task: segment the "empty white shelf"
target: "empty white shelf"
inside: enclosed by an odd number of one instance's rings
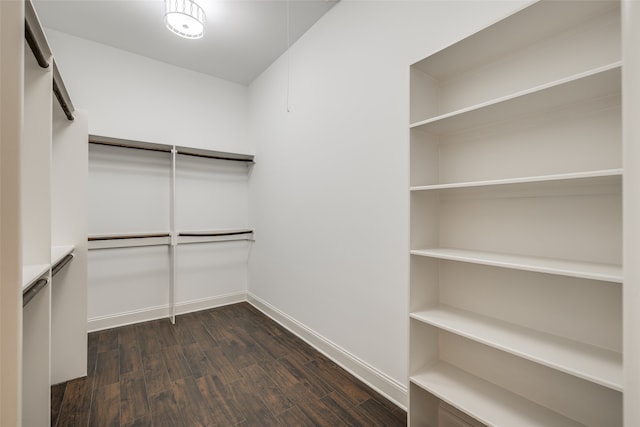
[[[417,186],[410,187],[410,191],[427,191],[484,187],[526,184],[568,182],[580,181],[580,183],[585,185],[607,183],[612,182],[621,183],[621,178],[623,173],[623,169],[608,169],[604,170],[588,171],[525,177],[477,181]]]
[[[433,133],[444,133],[463,130],[498,121],[508,121],[524,116],[548,111],[566,106],[621,93],[621,63],[617,62],[612,64],[591,70],[566,78],[468,107],[412,124],[410,128],[420,128]]]
[[[477,67],[488,62],[493,58],[501,58],[532,44],[579,24],[590,18],[607,12],[615,7],[615,2],[592,2],[537,2],[532,5],[527,5],[520,11],[464,39],[433,54],[416,64],[416,67],[436,79],[445,79],[449,77]]]
[[[411,382],[451,405],[484,423],[490,426],[519,427],[575,427],[583,425],[479,378],[469,374],[448,364],[441,362],[410,378]]]
[[[622,354],[616,352],[581,343],[516,325],[493,319],[470,312],[445,306],[441,306],[410,314],[412,318],[450,332],[498,349],[618,391],[623,391],[623,382]]]
[[[34,282],[48,272],[50,268],[50,264],[38,264],[36,265],[27,265],[23,267],[22,274],[22,288],[23,292],[29,288]]]
[[[506,254],[490,252],[444,248],[431,248],[427,249],[411,250],[411,254],[421,256],[506,268],[544,273],[611,282],[622,283],[622,269],[620,265],[593,263],[568,260]]]
[[[63,246],[52,246],[51,253],[51,265],[54,266],[59,262],[67,255],[74,251],[74,245],[65,245]]]

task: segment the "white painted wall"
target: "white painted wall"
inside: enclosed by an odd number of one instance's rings
[[[112,137],[242,153],[248,150],[246,121],[247,113],[247,87],[210,76],[180,68],[171,65],[46,28],[46,33],[74,104],[90,113],[89,133]]]
[[[47,35],[75,106],[89,111],[89,134],[224,151],[245,153],[249,150],[247,124],[247,87],[191,71],[48,29]],[[92,145],[89,150],[88,230],[90,235],[103,234],[169,231],[171,154]],[[88,254],[88,307],[89,331],[168,315],[169,297],[169,252],[167,246],[140,248],[93,250]],[[248,224],[248,170],[246,165],[178,155],[177,169],[176,222],[179,230],[245,228]],[[245,242],[186,245],[178,249],[176,300],[179,312],[199,309],[244,297],[247,289],[247,262],[250,245]]]
[[[403,396],[395,391],[406,388],[408,272],[408,183],[409,65],[524,6],[523,1],[341,1],[291,48],[290,53],[290,112],[287,112],[287,56],[281,57],[250,86],[250,119],[251,139],[256,145],[256,163],[250,183],[250,222],[258,231],[250,261],[250,292],[261,299],[370,366],[373,376],[387,377],[381,390],[402,403]]]

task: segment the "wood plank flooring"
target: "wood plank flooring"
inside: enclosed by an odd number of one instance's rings
[[[52,386],[51,426],[66,426],[262,426],[406,426],[406,413],[247,303],[242,303],[179,316],[174,326],[164,319],[89,334],[88,377]]]

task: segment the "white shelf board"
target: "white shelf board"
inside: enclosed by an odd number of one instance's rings
[[[411,128],[418,128],[438,134],[467,129],[485,125],[499,121],[508,121],[524,116],[548,111],[598,98],[621,93],[621,61],[562,79],[478,104],[421,121],[410,125]]]
[[[622,267],[619,265],[592,263],[568,260],[506,254],[469,250],[445,248],[432,248],[411,250],[412,255],[422,256],[505,268],[566,276],[611,282],[622,283]]]
[[[497,22],[490,24],[486,28],[448,46],[413,65],[436,79],[445,79],[451,76],[485,64],[487,60],[502,57],[572,27],[593,17],[607,12],[617,7],[616,2],[575,2],[539,1],[534,4],[522,5],[523,9],[514,14],[510,14],[507,19],[500,18]]]
[[[473,313],[445,306],[441,306],[409,314],[412,318],[447,331],[557,370],[618,391],[623,391],[623,376],[622,355],[612,351],[581,343],[516,325],[493,319]]]
[[[67,255],[74,251],[74,245],[63,245],[61,246],[52,246],[51,251],[51,265],[54,266],[60,261]]]
[[[525,177],[465,182],[417,186],[410,187],[410,191],[427,191],[484,187],[525,184],[531,184],[547,182],[556,182],[584,180],[586,185],[593,181],[598,183],[616,180],[621,182],[621,178],[623,173],[623,169],[608,169],[606,170],[601,170],[577,172]]]
[[[411,382],[456,408],[466,413],[472,417],[490,426],[519,427],[577,427],[581,424],[477,377],[469,374],[444,362],[441,362],[410,378]]]
[[[27,289],[38,279],[44,275],[48,272],[50,268],[50,264],[39,264],[35,265],[29,265],[23,266],[22,275],[22,288],[23,292]]]

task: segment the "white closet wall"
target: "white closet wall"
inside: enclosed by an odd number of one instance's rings
[[[253,151],[248,139],[247,122],[247,90],[245,86],[174,66],[138,55],[53,30],[47,29],[46,33],[55,53],[74,103],[88,111],[91,116],[89,127],[90,134],[140,141],[144,141],[221,151],[243,153]]]
[[[58,57],[74,102],[90,111],[89,133],[96,135],[229,152],[249,152],[246,127],[247,95],[246,87],[180,68],[55,31],[47,30],[47,35]],[[96,145],[89,146],[89,235],[170,232],[170,203],[171,153],[156,152]],[[89,255],[89,293],[88,314],[91,330],[165,316],[169,302],[169,250],[167,245],[106,250],[90,250]],[[176,226],[183,230],[246,228],[248,224],[248,169],[242,162],[231,162],[177,155],[177,197]],[[177,278],[180,284],[176,289],[176,309],[206,308],[223,295],[238,299],[237,293],[246,294],[247,282],[246,265],[250,248],[247,241],[182,245],[177,250]]]
[[[408,65],[519,8],[525,2],[509,1],[398,2],[394,1],[339,2],[291,48],[290,113],[286,109],[287,57],[281,58],[251,84],[251,138],[256,141],[256,163],[251,179],[251,224],[258,230],[250,261],[250,292],[274,315],[400,404],[406,404],[407,326],[406,320],[408,267],[408,160],[409,82]]]
[[[190,240],[195,242],[176,246],[176,274],[172,293],[170,238],[151,238],[158,246],[103,248],[89,251],[89,329],[94,330],[129,323],[169,316],[174,305],[177,314],[246,299],[247,287],[247,265],[250,243],[246,241],[203,242],[198,237],[176,238],[178,244]],[[90,144],[89,170],[90,182],[89,216],[90,220],[89,234],[92,238],[106,235],[167,234],[172,232],[171,188],[173,163],[169,145],[158,151]],[[250,167],[246,162],[190,156],[178,149],[176,156],[175,211],[175,233],[247,229],[248,183]],[[139,240],[144,245],[151,240]]]

